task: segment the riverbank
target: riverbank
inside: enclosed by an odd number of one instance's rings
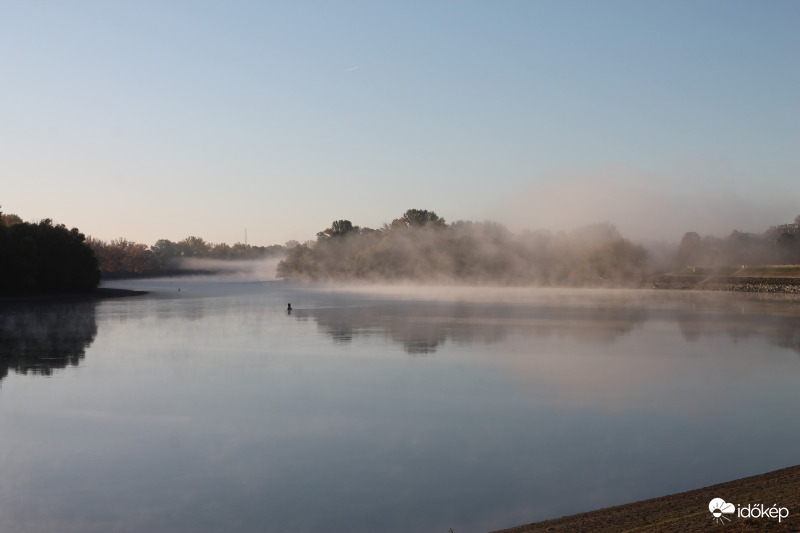
[[[800,278],[792,277],[711,276],[681,275],[663,275],[652,280],[652,287],[656,289],[689,290],[707,290],[720,291],[800,294]]]
[[[31,295],[9,296],[0,296],[0,303],[63,301],[80,301],[139,296],[147,294],[147,291],[141,290],[136,290],[112,288],[98,288],[92,291],[77,293],[65,293],[51,294]]]
[[[500,533],[579,532],[646,532],[683,533],[709,531],[724,533],[744,531],[771,532],[800,532],[800,465],[758,475],[685,492],[516,527],[495,532]],[[742,508],[754,508],[762,503],[765,511],[776,505],[778,509],[786,509],[789,515],[778,522],[778,518],[741,518],[737,516]],[[733,514],[721,515],[731,519],[723,524],[717,523],[709,509],[709,504],[713,498],[722,498],[726,502],[735,504],[738,509]]]

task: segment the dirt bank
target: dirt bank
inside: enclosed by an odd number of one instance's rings
[[[800,465],[777,471],[676,494],[507,529],[497,533],[576,532],[649,532],[682,533],[707,531],[725,533],[745,531],[772,532],[800,532]],[[760,503],[767,509],[777,505],[778,509],[785,508],[790,514],[779,522],[777,518],[741,518],[737,516],[741,508],[754,507]],[[728,515],[730,522],[718,524],[709,510],[709,504],[713,498],[721,498],[737,507],[736,513]]]

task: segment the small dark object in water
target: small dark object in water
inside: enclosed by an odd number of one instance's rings
[[[291,314],[292,310],[292,306],[290,302],[289,304],[288,302],[287,313]]]

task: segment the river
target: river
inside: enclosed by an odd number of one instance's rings
[[[0,530],[33,532],[448,532],[482,532],[692,489],[800,463],[800,298],[788,296],[680,291],[299,286],[276,282],[173,280],[116,281],[112,287],[148,289],[148,295],[88,302],[19,302],[0,304]]]

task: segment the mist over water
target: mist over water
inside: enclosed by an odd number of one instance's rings
[[[191,272],[203,272],[181,277],[186,277],[190,279],[206,279],[220,281],[263,281],[274,280],[276,276],[277,265],[283,258],[283,256],[266,258],[237,260],[204,258],[184,258],[175,262],[179,269]]]

